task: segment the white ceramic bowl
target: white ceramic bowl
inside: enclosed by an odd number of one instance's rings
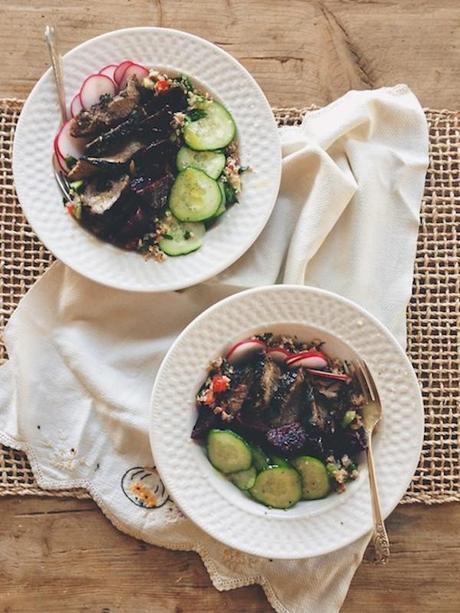
[[[414,473],[420,453],[423,436],[423,410],[420,390],[410,363],[396,340],[374,317],[347,299],[319,289],[296,286],[271,286],[249,290],[232,296],[211,307],[189,324],[168,352],[157,375],[153,389],[150,438],[156,465],[172,498],[189,517],[212,536],[230,546],[258,556],[290,559],[316,556],[341,548],[362,536],[372,528],[372,518],[366,465],[361,463],[359,478],[350,484],[343,495],[333,494],[322,500],[301,502],[288,510],[269,509],[247,497],[212,467],[200,445],[189,438],[196,418],[195,395],[205,376],[209,361],[221,354],[230,343],[257,332],[271,331],[297,334],[302,339],[322,338],[326,341],[325,350],[329,355],[347,359],[359,357],[366,361],[377,385],[384,409],[384,418],[375,436],[375,457],[383,512],[387,516],[402,497]]]
[[[182,288],[196,284],[217,274],[235,262],[250,247],[267,222],[275,202],[280,182],[281,160],[280,146],[275,120],[265,96],[251,75],[231,56],[211,43],[184,32],[162,28],[148,27],[119,30],[89,40],[66,54],[64,58],[65,85],[68,100],[77,91],[85,77],[109,63],[116,63],[128,58],[145,65],[187,74],[199,81],[229,109],[236,122],[242,162],[255,170],[244,176],[241,198],[206,235],[201,249],[186,256],[171,258],[160,264],[153,260],[145,261],[140,254],[124,251],[97,239],[78,225],[64,210],[61,194],[54,179],[51,162],[53,139],[58,128],[59,116],[54,80],[50,70],[46,72],[33,89],[21,113],[15,136],[13,156],[13,171],[18,196],[27,219],[41,240],[56,257],[81,274],[103,284],[126,290],[155,292]]]

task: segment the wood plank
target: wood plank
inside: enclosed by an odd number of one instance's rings
[[[65,4],[58,0],[23,0],[1,4],[0,8],[2,63],[0,78],[0,96],[25,96],[48,65],[47,53],[41,36],[46,23],[55,23],[59,28],[64,51],[89,38],[116,28],[143,25],[160,25],[187,30],[215,42],[238,58],[252,73],[262,86],[272,104],[302,106],[313,103],[324,104],[353,88],[378,87],[405,81],[411,86],[424,106],[455,108],[458,103],[458,83],[460,79],[460,3],[455,0],[444,0],[347,2],[342,0],[290,0],[289,4],[282,0],[251,0],[201,0],[198,4],[179,0],[138,0],[126,3],[122,0],[107,0],[103,3],[78,0]]]
[[[0,609],[11,613],[62,612],[64,599],[66,612],[83,611],[173,611],[177,613],[189,611],[214,612],[223,608],[231,612],[260,613],[271,610],[260,587],[251,587],[219,593],[213,587],[197,554],[170,551],[150,546],[118,532],[104,517],[93,502],[67,499],[3,498],[0,504]],[[363,562],[354,579],[342,613],[379,610],[386,613],[433,612],[452,613],[458,611],[460,600],[457,587],[460,555],[460,538],[457,530],[460,520],[460,504],[430,507],[407,505],[398,507],[388,522],[392,546],[392,557],[389,565],[384,568]]]

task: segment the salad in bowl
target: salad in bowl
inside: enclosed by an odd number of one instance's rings
[[[206,232],[238,199],[241,188],[241,173],[245,170],[240,164],[236,124],[230,112],[205,89],[195,84],[185,74],[173,75],[126,59],[118,64],[110,64],[86,78],[72,100],[70,107],[72,118],[61,127],[54,140],[55,156],[70,190],[70,200],[65,202],[66,209],[82,226],[101,239],[126,250],[139,252],[160,262],[168,256],[186,255],[200,248]]]

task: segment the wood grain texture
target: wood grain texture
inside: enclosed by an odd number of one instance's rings
[[[195,2],[180,0],[105,0],[101,2],[78,0],[67,2],[60,0],[3,0],[0,4],[0,48],[2,52],[2,70],[0,76],[0,96],[26,96],[35,82],[48,66],[47,53],[41,37],[46,23],[58,25],[64,52],[88,38],[120,27],[158,25],[183,29],[207,38],[233,54],[249,69],[261,85],[273,105],[298,106],[327,103],[352,88],[378,87],[406,81],[425,106],[456,108],[460,75],[460,2],[456,0],[288,0],[202,0]]]
[[[52,23],[59,27],[63,51],[89,38],[116,28],[143,25],[161,25],[187,30],[215,42],[238,58],[253,73],[274,106],[325,104],[352,88],[360,89],[407,82],[425,106],[458,108],[458,85],[460,81],[460,2],[453,0],[205,0],[190,2],[183,0],[79,0],[2,0],[0,4],[0,48],[3,68],[0,73],[0,96],[25,97],[49,64],[42,35],[45,24]],[[146,545],[116,531],[92,502],[60,499],[0,498],[0,611],[14,613],[95,611],[100,613],[131,612],[213,612],[225,609],[230,612],[260,613],[271,610],[259,586],[219,593],[212,586],[200,559],[193,553],[172,552]],[[429,508],[415,505],[396,508],[388,523],[393,555],[388,567],[380,568],[364,563],[357,572],[343,609],[344,613],[379,611],[386,613],[447,613],[460,611],[458,580],[460,565],[460,505],[445,505]]]
[[[109,613],[128,612],[192,612],[209,613],[224,609],[229,612],[261,613],[271,611],[260,587],[251,587],[220,593],[214,589],[197,554],[170,551],[150,546],[120,533],[106,520],[93,502],[64,499],[6,498],[0,500],[0,611],[12,613],[52,613],[90,611]],[[393,550],[389,566],[382,568],[365,562],[360,567],[354,579],[342,613],[377,611],[384,613],[426,613],[430,612],[455,613],[459,610],[458,577],[460,554],[458,527],[460,523],[460,505],[445,505],[430,508],[414,505],[399,507],[390,518],[388,525]]]

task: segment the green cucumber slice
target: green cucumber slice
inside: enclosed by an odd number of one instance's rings
[[[302,497],[302,491],[300,475],[295,469],[288,467],[279,467],[271,467],[259,473],[257,477],[254,485],[250,490],[251,495],[258,501],[269,507],[285,509],[290,507],[297,503]]]
[[[182,146],[179,151],[176,158],[176,165],[178,170],[181,171],[189,167],[197,168],[203,171],[209,176],[214,179],[217,179],[221,174],[225,166],[226,158],[222,152],[218,151],[195,151],[186,146]]]
[[[302,498],[305,500],[313,500],[326,497],[330,491],[330,483],[328,473],[326,467],[322,461],[314,457],[308,456],[301,456],[292,461],[293,465],[301,475],[302,483]]]
[[[226,210],[226,198],[224,186],[222,182],[218,180],[218,185],[221,192],[222,199],[220,204],[215,214],[214,213],[214,218],[220,217]]]
[[[237,434],[229,430],[223,430],[211,429],[208,435],[207,446],[208,458],[213,466],[225,474],[248,470],[252,464],[252,455],[251,450],[247,443]]]
[[[206,220],[214,216],[220,205],[222,200],[221,191],[217,182],[201,170],[194,168],[187,168],[178,174],[172,186],[169,197],[169,207],[171,211],[178,220],[186,222],[196,222]]]
[[[261,448],[255,445],[251,445],[251,449],[253,457],[253,462],[257,472],[264,470],[269,467],[269,458]]]
[[[193,222],[185,223],[181,222],[173,217],[168,223],[168,232],[159,242],[159,248],[166,254],[170,256],[178,256],[188,254],[200,248],[202,244],[202,239],[206,232],[204,224],[198,222],[192,223]]]
[[[276,455],[271,455],[269,464],[272,466],[286,467],[290,467],[290,464],[288,460],[280,456]]]
[[[251,466],[249,469],[229,474],[228,479],[241,490],[248,490],[253,487],[256,480],[257,472],[254,466]]]
[[[203,118],[186,123],[183,132],[185,143],[192,149],[199,151],[207,151],[225,148],[235,138],[236,132],[236,127],[232,117],[225,107],[216,101],[202,103],[199,108],[202,108],[206,114]]]

